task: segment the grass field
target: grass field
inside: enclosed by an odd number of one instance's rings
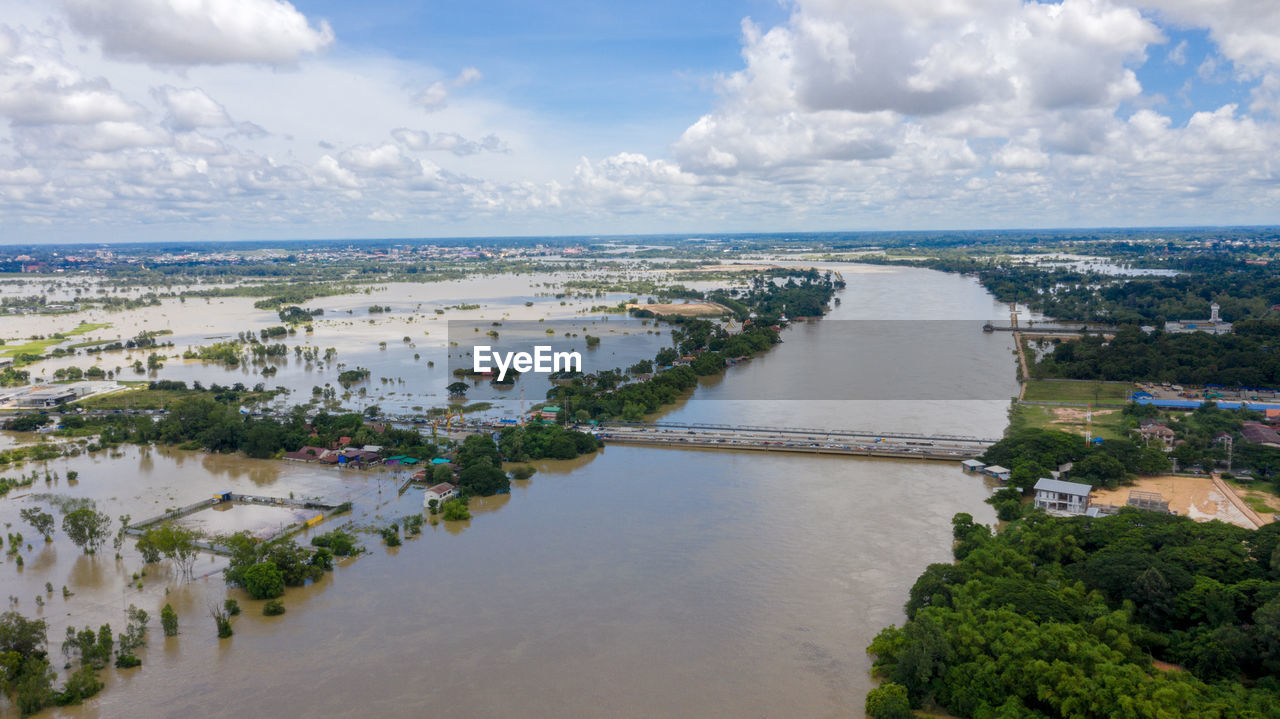
[[[1010,430],[1029,428],[1036,428],[1072,432],[1083,435],[1086,430],[1086,422],[1085,409],[1079,408],[1024,405],[1015,406],[1010,418]],[[1089,429],[1092,436],[1107,439],[1121,439],[1125,437],[1122,412],[1118,409],[1093,410]]]
[[[72,337],[90,332],[110,326],[109,323],[84,323],[67,332],[49,336],[44,339],[26,341],[20,344],[13,344],[21,340],[6,341],[6,345],[0,346],[0,357],[17,355],[22,353],[41,354],[48,348],[61,343]]]
[[[1122,382],[1030,380],[1027,384],[1023,399],[1027,401],[1089,403],[1099,402],[1123,404],[1127,402],[1130,394],[1134,389],[1130,383]]]
[[[1237,479],[1224,479],[1225,482],[1232,487],[1245,503],[1254,511],[1266,519],[1270,516],[1280,514],[1280,493],[1275,483],[1261,480],[1249,482],[1244,482]]]
[[[175,390],[151,390],[146,388],[146,383],[141,383],[137,386],[110,393],[85,398],[73,403],[88,410],[141,409],[161,409],[174,399],[191,394],[191,391]]]
[[[184,397],[203,394],[201,390],[173,390],[147,389],[147,382],[131,383],[131,388],[106,394],[88,397],[75,402],[74,405],[90,410],[146,410],[163,409],[173,400]],[[273,392],[254,393],[246,392],[241,397],[241,402],[251,404],[274,396]]]

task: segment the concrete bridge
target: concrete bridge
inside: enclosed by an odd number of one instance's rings
[[[1034,325],[1020,326],[1016,324],[1004,325],[999,325],[988,323],[983,326],[983,332],[1013,332],[1033,336],[1079,336],[1085,334],[1091,334],[1114,335],[1118,330],[1112,327],[1093,327],[1083,326],[1074,328],[1057,326],[1038,327]]]
[[[681,448],[699,448],[736,451],[862,456],[959,461],[981,455],[996,439],[954,435],[933,435],[904,432],[877,432],[869,430],[843,430],[823,428],[794,428],[704,423],[610,423],[594,426],[578,426],[574,428],[596,434],[608,444],[626,444]]]

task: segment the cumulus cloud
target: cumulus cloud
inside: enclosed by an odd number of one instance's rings
[[[411,158],[403,154],[398,146],[389,143],[378,146],[357,146],[343,152],[340,157],[342,166],[347,169],[367,174],[390,176],[402,176],[413,173],[419,168],[418,164]]]
[[[1278,115],[1280,21],[1270,22],[1271,4],[1237,0],[795,0],[786,19],[773,27],[742,23],[742,64],[715,80],[717,93],[664,153],[623,151],[580,158],[572,139],[557,138],[554,122],[457,91],[481,79],[472,67],[413,93],[406,78],[439,76],[434,69],[382,58],[305,58],[332,42],[332,32],[281,1],[123,0],[117,4],[139,27],[82,28],[103,3],[66,0],[74,26],[101,42],[84,43],[55,19],[0,31],[0,228],[81,223],[209,223],[258,235],[306,235],[309,228],[360,230],[377,222],[381,233],[450,226],[483,232],[540,227],[550,231],[745,229],[753,227],[916,227],[1274,221],[1280,202],[1280,128]],[[1241,83],[1253,96],[1236,104],[1197,107],[1176,122],[1138,80],[1146,56],[1193,82],[1201,54],[1167,42],[1163,28],[1207,28],[1214,81]],[[230,13],[280,16],[245,36],[220,18]],[[180,53],[164,42],[139,52],[149,34],[163,31],[192,47]],[[292,73],[262,67],[300,59]],[[419,129],[423,110],[434,112],[432,131]],[[174,65],[219,64],[173,74]],[[188,28],[172,29],[174,18],[193,18]],[[144,7],[157,10],[152,21],[137,20]],[[103,55],[148,63],[123,65]]]
[[[444,108],[452,91],[466,86],[479,80],[482,76],[479,70],[473,67],[467,67],[451,80],[436,81],[414,95],[414,101],[428,112],[433,112]]]
[[[72,27],[85,36],[98,40],[106,56],[163,65],[213,65],[229,63],[293,64],[306,55],[321,52],[334,41],[334,33],[326,21],[314,26],[291,4],[283,0],[114,0],[108,3],[100,0],[62,0]]]
[[[32,185],[41,183],[45,181],[44,174],[34,167],[24,167],[13,169],[6,169],[0,168],[0,184],[11,185]]]
[[[411,151],[440,151],[449,152],[460,157],[478,154],[483,152],[500,153],[507,153],[511,151],[506,142],[493,133],[476,140],[470,140],[459,134],[450,132],[432,134],[422,131],[405,128],[397,128],[391,131],[392,137],[402,146]]]
[[[358,188],[360,183],[351,171],[342,167],[336,159],[326,154],[319,159],[314,168],[314,177],[322,183],[344,188]]]
[[[61,60],[60,49],[55,39],[33,33],[21,34],[12,28],[0,25],[0,116],[7,117],[16,124],[74,123],[87,124],[99,122],[133,120],[142,110],[113,89],[106,79],[87,77]]]
[[[191,130],[204,127],[225,127],[231,125],[231,120],[224,107],[199,88],[189,88],[181,89],[166,85],[152,89],[153,97],[166,109],[169,124],[176,130]]]
[[[675,145],[680,161],[696,172],[724,173],[826,161],[872,161],[889,159],[906,144],[909,128],[952,126],[949,135],[1007,137],[1021,124],[1113,107],[1140,94],[1141,88],[1127,62],[1143,58],[1147,46],[1164,38],[1159,29],[1136,10],[1093,0],[1069,0],[1053,5],[1015,0],[958,0],[942,4],[928,0],[867,0],[854,7],[843,3],[815,0],[799,3],[787,23],[766,31],[747,20],[743,25],[745,68],[723,80],[727,102],[691,126]]]

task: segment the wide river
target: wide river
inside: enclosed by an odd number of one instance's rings
[[[245,601],[231,640],[217,640],[206,606],[228,594],[216,572],[192,583],[149,581],[144,591],[128,586],[135,563],[80,556],[61,534],[52,546],[31,551],[21,572],[10,559],[0,566],[0,580],[29,616],[46,580],[78,592],[66,601],[57,590],[39,613],[49,618],[55,658],[65,624],[107,609],[118,631],[129,602],[152,611],[153,631],[139,671],[102,671],[109,688],[84,706],[51,711],[49,715],[75,717],[409,717],[862,717],[864,693],[873,685],[866,647],[881,626],[901,622],[908,588],[927,564],[949,560],[951,517],[959,511],[993,522],[988,486],[949,463],[609,446],[591,459],[546,463],[508,496],[482,501],[467,526],[433,527],[393,551],[365,535],[370,554],[344,563],[317,585],[287,591],[285,616],[261,617],[259,603]],[[999,436],[1017,383],[1008,333],[982,334],[979,326],[1008,312],[970,278],[923,270],[839,265],[849,286],[829,319],[794,326],[772,352],[709,383],[662,419],[810,427],[839,427]],[[394,484],[367,473],[337,480],[336,470],[171,451],[128,449],[118,458],[84,456],[50,463],[51,470],[79,469],[77,487],[39,482],[31,491],[89,495],[102,500],[151,496],[157,509],[204,497],[211,487],[266,494],[294,491],[367,498],[384,520],[421,508],[416,489],[396,499]],[[857,382],[910,381],[911,372],[991,399],[957,400],[941,389],[934,398],[818,399]],[[827,323],[858,319],[904,320],[898,329],[858,336],[823,330]],[[166,640],[158,630],[158,609],[167,599],[180,613],[183,634]],[[910,320],[962,320],[953,332],[916,331]],[[761,386],[794,389],[794,399],[751,399]],[[15,502],[0,499],[0,518],[19,528]],[[202,558],[195,571],[206,575],[221,564]]]

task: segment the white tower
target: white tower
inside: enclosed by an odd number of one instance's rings
[[[1219,304],[1215,302],[1211,304],[1211,309],[1210,322],[1215,324],[1220,321],[1219,314]]]

